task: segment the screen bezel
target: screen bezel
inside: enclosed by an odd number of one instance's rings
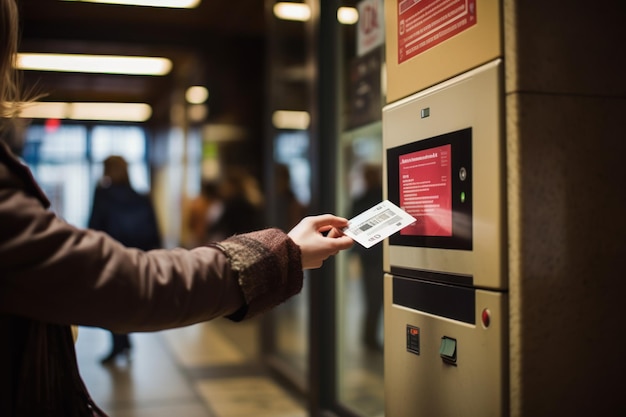
[[[396,147],[387,149],[387,165],[388,199],[400,207],[400,198],[399,158],[403,155],[451,144],[452,216],[452,236],[404,235],[397,233],[389,237],[389,245],[467,250],[472,250],[473,244],[472,193],[472,127],[420,140]],[[461,168],[465,168],[466,178],[462,181],[459,175]],[[461,193],[465,193],[465,202],[461,201],[460,197]]]

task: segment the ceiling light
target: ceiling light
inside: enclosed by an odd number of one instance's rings
[[[171,8],[194,8],[198,6],[201,0],[64,0],[67,1],[74,1],[94,3],[115,4],[123,5],[156,7]]]
[[[173,63],[168,58],[153,57],[127,56],[99,55],[61,54],[33,53],[18,53],[17,60],[17,69],[25,70],[95,73],[137,75],[164,75],[170,72]]]
[[[207,88],[202,86],[192,86],[187,89],[185,96],[187,102],[193,104],[200,104],[204,103],[208,99],[209,93]]]
[[[358,20],[359,16],[357,9],[352,7],[339,7],[337,11],[337,19],[339,23],[349,25],[355,24]]]
[[[286,20],[303,21],[307,21],[310,19],[311,13],[310,7],[306,4],[302,3],[295,3],[281,2],[274,5],[273,10],[275,16],[280,19]]]
[[[21,118],[45,118],[99,121],[142,122],[148,120],[152,114],[152,109],[148,104],[142,103],[89,103],[83,102],[77,103],[55,102],[36,102],[25,105],[20,114]]]
[[[272,122],[274,126],[279,129],[291,129],[304,130],[308,128],[310,123],[310,116],[308,112],[304,111],[292,111],[280,110],[274,112],[272,118]]]
[[[69,103],[59,102],[38,102],[28,104],[23,107],[19,115],[21,118],[33,118],[56,119],[68,119]]]

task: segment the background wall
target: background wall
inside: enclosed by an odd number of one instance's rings
[[[622,168],[626,147],[624,139],[626,106],[626,81],[623,76],[625,53],[620,41],[625,35],[623,19],[626,15],[624,2],[607,0],[593,3],[556,1],[530,2],[506,0],[504,4],[506,84],[506,115],[508,159],[508,195],[511,319],[511,416],[611,416],[626,415],[620,386],[626,367],[619,357],[624,345],[623,324],[620,308],[626,288],[625,275],[621,260],[626,257],[624,207],[620,194],[626,177]]]

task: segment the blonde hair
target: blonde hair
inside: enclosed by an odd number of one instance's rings
[[[15,70],[17,55],[19,36],[19,21],[18,8],[15,0],[0,0],[0,138],[9,138],[25,127],[16,119],[19,113],[24,104],[38,99],[40,96],[31,95],[26,98],[27,94],[23,94],[20,74]]]
[[[18,12],[16,3],[12,0],[0,0],[0,38],[2,41],[0,44],[0,110],[2,118],[13,118],[19,110],[20,94],[20,81],[17,73],[14,69],[18,44]]]

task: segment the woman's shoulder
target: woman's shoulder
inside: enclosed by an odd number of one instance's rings
[[[45,194],[41,189],[34,178],[28,166],[21,161],[11,152],[6,144],[0,140],[0,188],[12,188],[21,189],[40,200],[45,207],[49,207],[50,203]]]

